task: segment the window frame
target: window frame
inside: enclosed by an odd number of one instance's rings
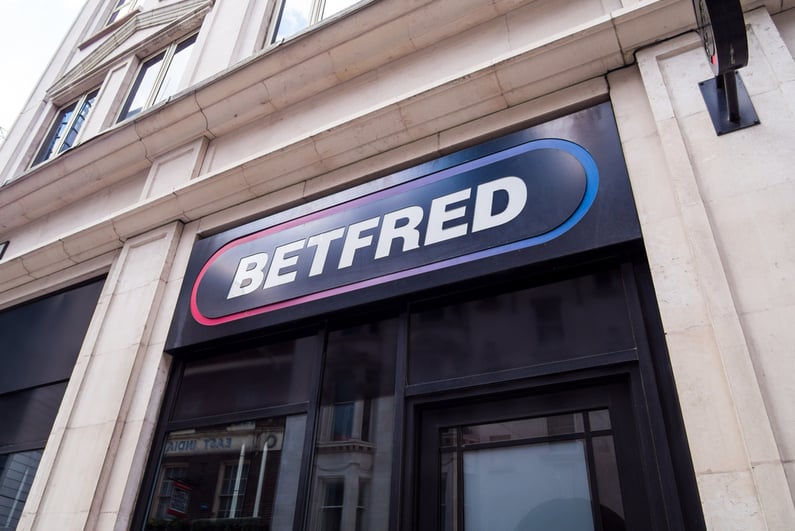
[[[116,0],[114,5],[105,20],[104,26],[110,26],[132,12],[136,7],[139,0]]]
[[[274,45],[280,42],[288,40],[317,25],[329,19],[336,17],[356,8],[371,2],[374,0],[353,0],[351,4],[331,14],[324,16],[325,7],[328,0],[308,0],[312,3],[309,12],[309,18],[306,25],[290,34],[279,37],[279,31],[286,6],[292,0],[279,0],[273,12],[273,20],[266,45]]]
[[[54,158],[80,144],[85,126],[98,97],[101,87],[97,87],[91,90],[84,92],[81,96],[58,108],[57,113],[51,121],[46,134],[41,141],[34,157],[31,162],[30,167],[34,167]],[[75,136],[70,145],[64,146],[71,130],[74,128],[75,124],[82,115],[82,121],[75,132]],[[63,116],[68,108],[71,108],[69,118],[63,123]],[[83,109],[88,105],[88,111],[83,116]]]
[[[175,56],[186,47],[191,48],[196,44],[198,37],[198,30],[174,41],[142,60],[138,66],[134,80],[131,84],[120,110],[116,123],[120,123],[128,119],[139,115],[179,91],[179,88],[167,95],[163,100],[158,101],[164,81],[168,75]],[[158,62],[157,72],[148,93],[139,110],[131,114],[130,109],[138,94],[148,66],[155,66]],[[185,71],[180,73],[180,77],[184,76]],[[190,59],[190,52],[187,58]]]

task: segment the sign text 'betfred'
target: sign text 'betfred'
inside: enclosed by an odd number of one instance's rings
[[[226,299],[247,295],[259,289],[267,289],[296,281],[298,274],[298,251],[308,247],[312,252],[303,256],[309,263],[308,277],[329,274],[326,264],[332,244],[339,241],[341,252],[338,260],[330,266],[334,271],[352,267],[356,256],[371,250],[368,254],[375,260],[384,259],[396,253],[403,253],[500,226],[516,218],[525,208],[527,200],[527,188],[523,180],[513,175],[478,185],[474,191],[474,204],[470,210],[465,203],[473,194],[473,188],[467,188],[433,199],[427,213],[418,205],[414,205],[308,237],[276,247],[271,253],[261,252],[241,258]],[[495,194],[504,193],[508,201],[495,213]],[[424,221],[424,232],[419,228]]]
[[[269,228],[229,242],[213,254],[199,273],[191,294],[191,311],[196,321],[208,326],[365,288],[524,247],[542,244],[566,232],[586,214],[595,197],[598,186],[597,166],[586,150],[572,142],[555,139],[537,140],[495,153]]]

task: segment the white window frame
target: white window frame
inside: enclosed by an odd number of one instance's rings
[[[53,158],[79,144],[88,119],[99,95],[100,87],[96,87],[65,105],[59,107],[55,116],[51,122],[43,139],[42,139],[31,163],[31,167],[36,166]],[[76,135],[71,145],[64,147],[65,142],[71,129],[75,126],[77,120],[90,97],[93,97],[89,108],[77,130]],[[71,115],[64,126],[62,134],[57,139],[53,139],[65,109],[74,105]],[[44,156],[45,149],[49,149],[48,153]],[[51,147],[48,145],[55,140]]]
[[[105,22],[105,26],[109,26],[134,10],[139,0],[113,0],[115,5],[114,5]]]
[[[336,16],[363,2],[363,0],[354,0],[348,5],[334,12],[324,16],[327,0],[311,0],[310,16],[306,25],[290,34],[279,37],[279,33],[285,8],[292,0],[280,0],[274,12],[274,20],[270,38],[268,42],[272,44],[288,39],[321,22]]]
[[[175,41],[170,44],[165,48],[158,51],[150,56],[140,64],[135,77],[132,83],[119,113],[117,123],[139,114],[143,112],[154,105],[164,81],[169,72],[174,57],[179,47],[187,41],[193,39],[192,47],[196,45],[198,33],[192,33],[185,37]],[[140,88],[139,82],[147,64],[162,54],[164,54],[159,67],[157,75],[150,91],[140,111],[130,115],[129,108]]]

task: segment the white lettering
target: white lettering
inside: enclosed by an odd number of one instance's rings
[[[309,274],[310,277],[322,274],[325,264],[331,242],[342,237],[344,233],[344,227],[310,237],[307,246],[310,247],[316,247],[315,253]]]
[[[372,244],[373,236],[369,235],[361,237],[361,232],[377,227],[380,218],[376,217],[352,224],[348,227],[348,231],[345,240],[339,264],[337,269],[343,269],[352,265],[356,250],[366,247]]]
[[[228,294],[226,298],[229,299],[245,295],[254,291],[263,283],[264,277],[264,269],[268,260],[268,253],[258,253],[253,255],[242,258],[240,261]]]
[[[420,247],[420,233],[417,228],[423,218],[424,213],[422,208],[418,206],[411,206],[384,215],[375,255],[375,259],[383,258],[389,255],[392,245],[393,240],[399,238],[403,240],[402,253]],[[400,227],[396,227],[398,220],[407,220],[406,224]]]
[[[288,283],[295,280],[297,272],[293,271],[282,273],[283,269],[297,264],[298,256],[287,256],[288,253],[295,252],[303,248],[306,240],[301,240],[280,246],[275,249],[272,262],[264,285],[264,289]]]
[[[519,178],[512,175],[482,184],[477,187],[472,228],[472,233],[498,226],[507,223],[517,217],[525,207],[527,198],[527,190],[525,182]],[[507,192],[508,196],[508,203],[502,212],[493,215],[493,204],[495,192],[500,190]]]
[[[466,189],[434,199],[431,204],[428,220],[428,225],[424,245],[427,245],[447,240],[465,235],[467,232],[467,223],[463,223],[445,228],[443,223],[464,217],[465,213],[465,206],[454,208],[448,210],[447,207],[454,203],[466,200],[470,197],[471,189]]]

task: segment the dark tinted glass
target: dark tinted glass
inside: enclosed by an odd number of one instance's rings
[[[34,165],[48,159],[53,153],[55,147],[63,136],[67,126],[78,102],[75,102],[60,110],[58,115],[41,148],[34,161]]]
[[[67,382],[58,383],[17,392],[0,395],[0,417],[2,424],[0,431],[0,452],[21,447],[43,447],[53,423],[66,388]]]
[[[229,413],[234,413],[280,405],[308,402],[310,378],[314,361],[320,356],[316,338],[312,336],[245,350],[210,359],[191,362],[186,365],[173,418],[179,420]]]
[[[103,279],[0,312],[0,333],[3,364],[0,374],[0,394],[40,385],[69,378],[98,299],[103,283]]]
[[[567,360],[634,348],[635,344],[620,271],[613,270],[476,300],[413,312],[410,321],[409,358],[409,383],[432,381]]]
[[[312,484],[312,497],[308,528],[329,531],[340,529],[388,529],[394,418],[394,390],[397,337],[397,320],[387,320],[333,332],[328,337]]]

